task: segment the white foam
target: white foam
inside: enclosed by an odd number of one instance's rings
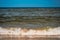
[[[28,35],[26,36],[33,35],[60,35],[60,27],[54,28],[53,29],[51,28],[46,31],[47,30],[35,30],[31,29],[26,32],[24,32],[26,31],[20,28],[15,28],[9,29],[5,29],[1,27],[0,28],[0,34],[4,34],[11,35],[23,35],[21,36]]]

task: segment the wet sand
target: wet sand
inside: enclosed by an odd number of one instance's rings
[[[3,36],[0,35],[0,40],[60,40],[60,38],[57,36],[51,36],[39,37],[30,38],[26,36],[24,37],[17,37],[13,36],[15,37],[11,36],[5,36],[1,35]]]
[[[27,37],[23,38],[19,38],[15,37],[17,38],[13,37],[8,37],[6,38],[0,38],[0,40],[60,40],[60,38],[45,38],[47,37],[43,38],[44,37],[40,38],[25,38]]]

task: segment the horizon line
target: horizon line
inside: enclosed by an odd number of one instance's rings
[[[11,9],[11,8],[15,9],[16,8],[16,9],[21,8],[59,8],[60,10],[60,7],[4,7],[0,7],[0,9]]]

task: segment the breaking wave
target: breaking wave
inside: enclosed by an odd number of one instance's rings
[[[11,35],[21,35],[21,36],[25,35],[29,36],[27,35],[60,35],[60,27],[55,28],[51,28],[47,30],[37,30],[31,29],[27,30],[27,29],[16,28],[12,28],[8,29],[0,27],[0,34],[4,34]]]

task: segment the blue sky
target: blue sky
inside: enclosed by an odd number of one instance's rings
[[[0,0],[0,7],[60,7],[60,0]]]

